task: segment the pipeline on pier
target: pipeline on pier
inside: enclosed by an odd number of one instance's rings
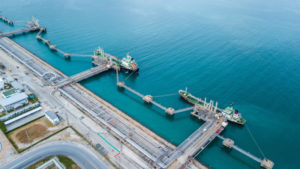
[[[257,157],[246,151],[234,144],[234,141],[228,138],[224,138],[223,136],[219,135],[216,136],[221,139],[222,141],[223,139],[223,145],[226,147],[231,149],[232,148],[246,156],[259,163],[260,163],[261,167],[268,169],[272,169],[274,165],[275,164],[271,161],[265,158],[263,159],[261,159]]]
[[[70,59],[71,56],[80,57],[88,57],[92,58],[93,56],[94,55],[82,54],[68,53],[58,48],[57,45],[51,44],[50,40],[48,40],[42,37],[42,33],[46,31],[40,30],[37,34],[36,39],[40,41],[43,41],[52,51],[56,51],[62,54],[65,58],[66,59]]]
[[[125,86],[125,82],[121,82],[119,81],[118,80],[117,85],[119,88],[123,88],[138,96],[143,99],[145,103],[150,103],[156,106],[164,111],[168,114],[171,115],[177,114],[183,112],[188,111],[193,109],[193,107],[191,107],[180,109],[175,111],[172,107],[168,107],[168,108],[153,100],[153,97],[150,95],[144,95],[135,90],[131,88],[126,85]]]
[[[32,21],[29,21],[27,25],[27,28],[25,28],[18,30],[10,32],[0,34],[0,37],[3,37],[14,36],[21,33],[32,32],[40,30],[38,31],[41,31],[45,29],[43,28],[38,24],[38,20],[33,17]]]
[[[14,24],[15,23],[11,20],[1,15],[1,12],[0,14],[0,20],[1,20],[9,25],[13,26]]]

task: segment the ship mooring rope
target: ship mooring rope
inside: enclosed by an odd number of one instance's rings
[[[133,73],[134,75],[135,71],[133,71],[126,77],[125,82]]]
[[[152,97],[164,97],[171,96],[178,95],[178,93],[169,93],[171,94],[167,94],[155,96]]]
[[[14,21],[14,23],[21,23],[19,22],[27,23],[27,21],[21,20],[16,20],[18,21]]]
[[[265,159],[265,156],[262,150],[258,144],[258,143],[252,134],[252,133],[246,123],[245,126],[251,138],[260,152]]]

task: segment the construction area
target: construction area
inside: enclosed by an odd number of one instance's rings
[[[108,144],[109,148],[121,154],[122,145],[128,148],[130,152],[136,154],[140,160],[131,159],[127,156],[128,160],[123,163],[123,169],[129,162],[142,160],[144,162],[136,162],[136,168],[144,167],[149,168],[184,168],[188,165],[188,168],[206,168],[195,161],[195,157],[207,147],[216,137],[224,140],[223,145],[229,148],[232,148],[238,151],[259,163],[261,167],[268,169],[273,168],[274,163],[266,158],[262,159],[258,158],[235,145],[233,140],[228,140],[227,138],[223,138],[220,134],[226,127],[228,123],[226,118],[219,113],[221,109],[211,101],[202,100],[202,104],[198,104],[186,108],[175,110],[174,108],[162,105],[154,100],[152,95],[144,95],[128,86],[124,82],[120,81],[118,73],[123,69],[137,71],[138,69],[135,62],[128,66],[124,64],[113,56],[106,53],[101,49],[97,50],[99,54],[91,55],[80,55],[67,53],[59,49],[48,40],[42,37],[42,33],[46,33],[46,28],[40,26],[35,18],[27,24],[27,28],[11,32],[0,34],[0,48],[13,58],[21,63],[29,69],[42,80],[51,93],[45,97],[50,99],[57,107],[61,107],[57,100],[61,99],[65,100],[84,113],[85,116],[93,121],[105,133],[109,133],[112,142],[121,143],[121,148],[114,146],[108,141],[97,131],[88,131],[87,137],[91,138],[97,135]],[[127,90],[143,100],[145,104],[153,104],[171,116],[187,111],[191,111],[191,115],[205,122],[177,147],[171,144],[113,106],[97,96],[82,86],[78,82],[83,80],[102,73],[111,70],[116,71],[116,84],[119,88]],[[25,32],[38,32],[37,39],[44,42],[50,49],[60,52],[67,59],[73,56],[93,58],[93,63],[95,67],[69,77],[60,72],[11,40],[7,37]],[[56,97],[56,93],[61,94]]]

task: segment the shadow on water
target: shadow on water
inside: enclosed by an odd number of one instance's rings
[[[139,71],[135,72],[129,72],[125,70],[121,70],[120,75],[121,78],[122,76],[123,81],[133,83],[136,81],[139,75]]]
[[[246,166],[252,169],[257,169],[259,165],[257,166],[253,165],[255,164],[251,162],[249,158],[248,160],[247,157],[245,157],[240,154],[234,150],[229,150],[229,149],[222,146],[220,146],[218,145],[219,148],[223,150],[222,151],[226,153],[226,155],[227,155],[232,158]]]

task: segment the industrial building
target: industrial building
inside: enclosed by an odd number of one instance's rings
[[[0,80],[0,90],[4,89],[5,85],[5,83],[3,79],[1,77]]]
[[[23,92],[24,90],[24,89],[23,85],[16,81],[12,81],[14,82],[11,82],[12,87],[19,90],[19,91]]]
[[[7,111],[14,109],[16,109],[25,105],[26,104],[28,104],[28,96],[24,93],[17,93],[8,98],[6,98],[0,101],[0,105]]]
[[[54,125],[56,125],[60,122],[59,118],[56,113],[55,113],[51,111],[47,111],[45,114],[46,118]]]

